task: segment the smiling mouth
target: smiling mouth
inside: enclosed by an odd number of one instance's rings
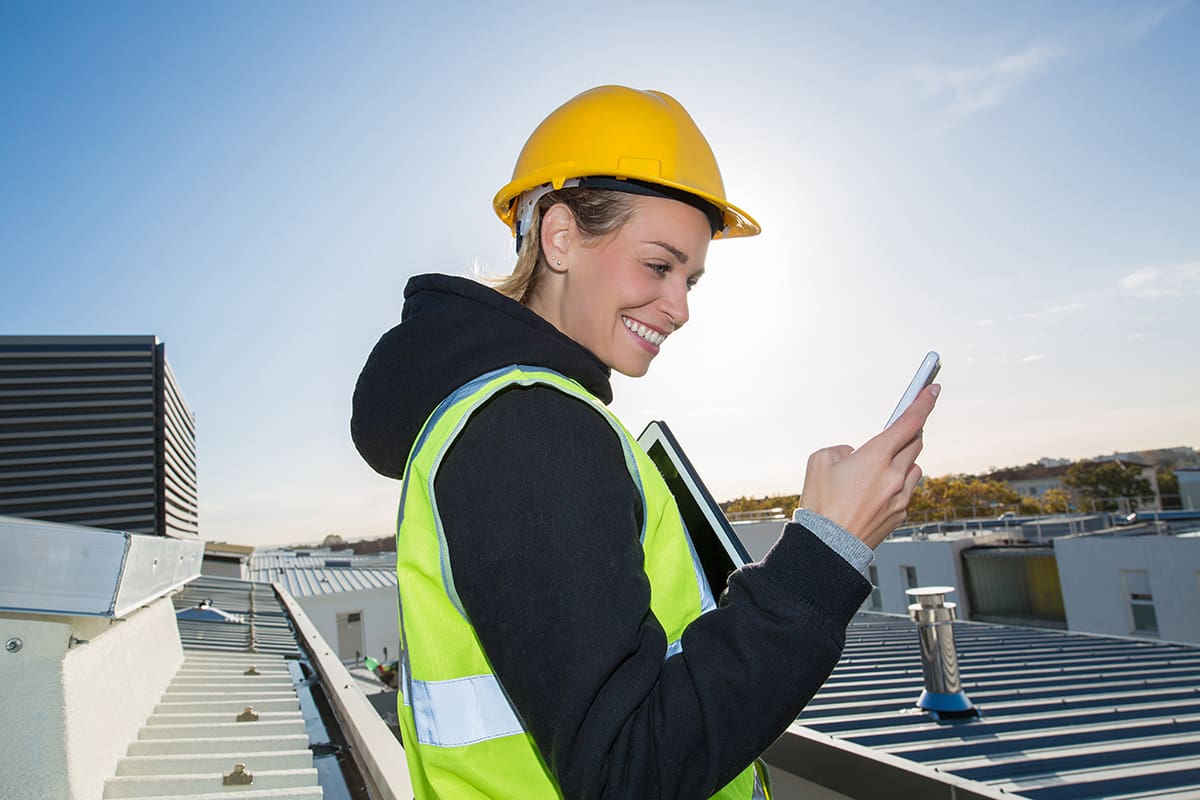
[[[622,315],[621,319],[626,328],[645,341],[657,347],[666,341],[667,335],[658,332],[638,322]]]

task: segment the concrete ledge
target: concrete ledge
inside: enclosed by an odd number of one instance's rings
[[[159,776],[120,776],[112,778],[105,782],[104,800],[165,796],[178,800],[198,793],[222,793],[224,772],[218,772],[177,775],[166,778]],[[316,768],[306,769],[280,770],[252,772],[254,779],[253,788],[266,789],[295,789],[312,787],[316,782]],[[225,797],[243,797],[242,787],[232,787],[225,790]]]
[[[239,790],[235,793],[227,792],[192,794],[182,796],[174,794],[166,795],[157,795],[139,798],[139,800],[230,800],[234,798],[238,800],[324,800],[323,790],[319,787],[270,789],[248,789],[238,786]]]
[[[368,785],[369,796],[380,800],[411,800],[414,795],[403,748],[371,705],[343,664],[299,605],[277,582],[274,589],[292,621],[298,638],[320,678],[322,687],[340,723],[342,732],[350,746],[350,751]]]

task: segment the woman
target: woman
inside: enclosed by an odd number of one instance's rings
[[[871,589],[862,575],[875,547],[900,521],[920,471],[914,463],[937,389],[927,390],[896,424],[858,450],[831,447],[810,457],[798,522],[788,524],[766,558],[733,574],[721,607],[715,609],[696,574],[688,540],[669,492],[635,441],[608,410],[610,370],[642,376],[668,339],[689,320],[687,295],[702,274],[710,239],[758,234],[754,220],[728,202],[712,151],[685,110],[668,95],[611,86],[586,91],[552,113],[532,134],[494,207],[518,239],[514,274],[494,290],[464,279],[426,274],[409,281],[402,321],[375,346],[355,389],[352,434],[363,457],[380,473],[404,479],[397,540],[402,642],[402,732],[417,797],[762,797],[764,778],[752,762],[789,724],[837,664],[849,620]]]

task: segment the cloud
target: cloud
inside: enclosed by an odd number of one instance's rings
[[[1032,319],[1050,317],[1069,311],[1085,308],[1084,303],[1075,302],[1058,305],[1038,311],[1032,312],[1027,312],[1015,315],[1012,319]]]
[[[995,106],[1018,87],[1042,71],[1050,64],[1065,55],[1065,49],[1049,42],[1036,44],[1021,51],[1000,57],[984,64],[960,67],[923,67],[914,72],[913,78],[919,86],[919,93],[923,96],[945,101],[947,113],[962,116]]]
[[[1146,13],[1128,20],[1124,25],[1118,38],[1118,43],[1124,45],[1133,44],[1149,35],[1169,16],[1180,9],[1191,5],[1191,0],[1177,0],[1177,2],[1166,4],[1156,9],[1151,9]]]
[[[1034,354],[1025,356],[1020,359],[1020,363],[1032,363],[1046,358],[1047,354],[1041,353],[1043,354]]]
[[[1154,299],[1191,294],[1200,294],[1200,260],[1166,267],[1146,266],[1124,276],[1117,281],[1117,289],[1121,293],[1141,299]]]
[[[1128,15],[1123,8],[1113,15],[1098,13],[1056,35],[1057,41],[1046,39],[981,63],[953,66],[921,66],[911,72],[911,81],[916,84],[919,95],[941,104],[946,115],[962,117],[994,107],[1024,84],[1045,71],[1054,63],[1068,58],[1085,60],[1100,57],[1109,52],[1131,46],[1148,37],[1179,9],[1192,5],[1194,0],[1177,0]]]
[[[970,327],[984,327],[996,325],[996,321],[993,319],[981,319],[970,323]]]

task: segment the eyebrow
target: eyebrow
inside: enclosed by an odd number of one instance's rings
[[[656,245],[668,251],[682,264],[686,264],[689,258],[687,254],[681,251],[668,243],[660,241],[651,241],[647,243]]]

